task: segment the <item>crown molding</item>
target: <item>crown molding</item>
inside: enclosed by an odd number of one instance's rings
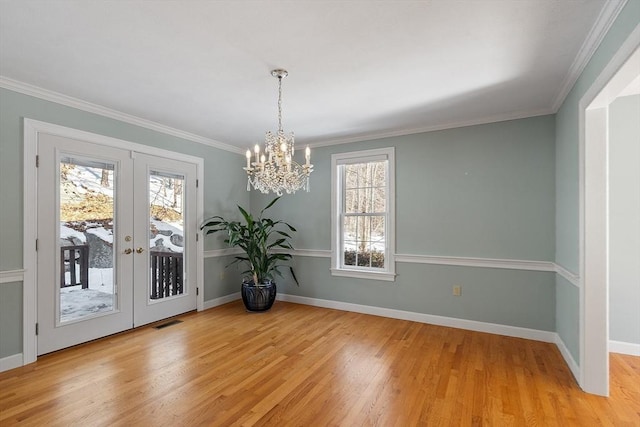
[[[102,116],[169,135],[237,154],[244,154],[244,150],[238,147],[198,135],[177,129],[155,122],[125,113],[63,94],[45,89],[0,75],[0,87],[23,94]]]
[[[422,127],[395,131],[366,134],[353,137],[329,139],[313,142],[303,143],[313,148],[336,145],[387,138],[404,136],[443,130],[508,121],[553,114],[556,112],[546,108],[521,112],[500,114],[483,118]]]
[[[598,17],[582,45],[571,66],[552,105],[552,112],[556,113],[562,105],[566,98],[605,36],[626,4],[628,0],[608,0],[605,4]]]

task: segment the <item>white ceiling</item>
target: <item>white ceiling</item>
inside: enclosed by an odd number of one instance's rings
[[[550,113],[555,111],[598,41],[597,37],[624,1],[587,0],[341,1],[112,1],[60,0],[54,1],[0,0],[0,75],[5,83],[24,83],[227,144],[244,147],[263,140],[265,130],[276,129],[277,80],[270,75],[271,68],[287,68],[290,74],[283,82],[284,130],[295,132],[298,143],[324,143],[362,139]]]

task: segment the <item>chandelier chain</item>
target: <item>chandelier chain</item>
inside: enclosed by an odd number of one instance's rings
[[[279,87],[278,92],[278,132],[282,132],[283,131],[282,124],[282,76],[278,76]]]

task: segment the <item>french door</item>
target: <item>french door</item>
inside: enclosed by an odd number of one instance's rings
[[[38,354],[43,354],[182,313],[196,308],[196,164],[53,135],[41,134],[38,141],[38,246],[37,250]]]

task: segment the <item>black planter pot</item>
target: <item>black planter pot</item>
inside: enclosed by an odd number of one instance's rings
[[[245,282],[242,283],[241,290],[242,299],[247,310],[253,312],[261,312],[269,310],[272,306],[275,300],[276,294],[276,283],[270,280],[266,280],[256,286],[253,281]]]

